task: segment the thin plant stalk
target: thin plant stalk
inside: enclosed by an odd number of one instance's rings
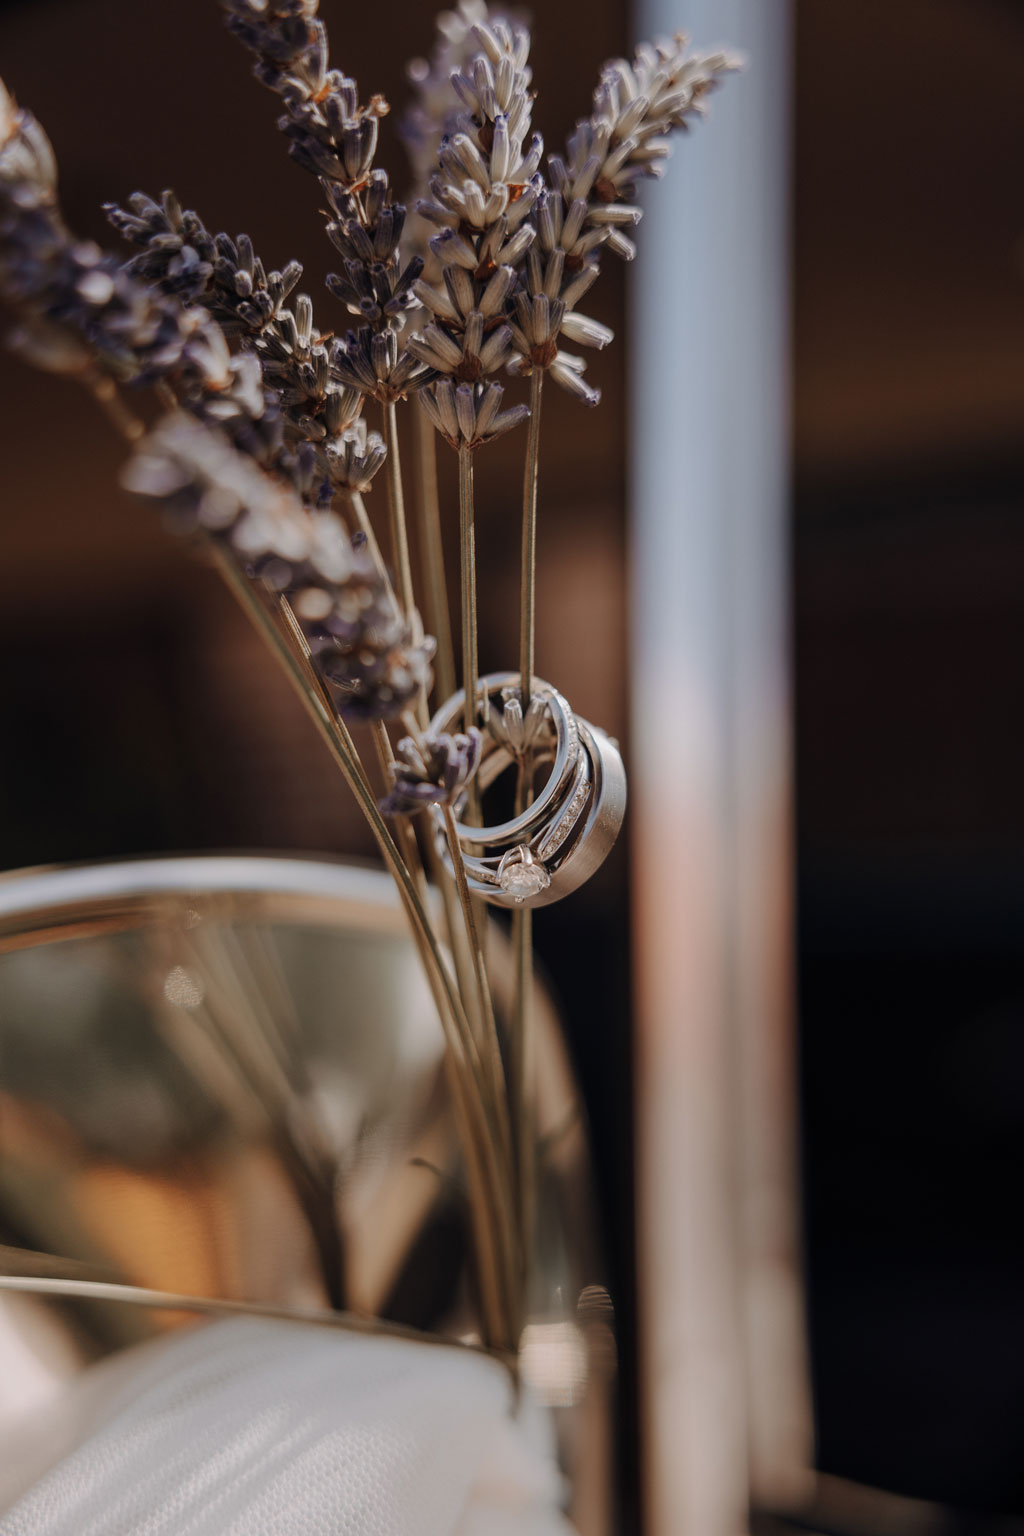
[[[478,630],[476,588],[474,485],[472,448],[462,447],[459,451],[460,565],[462,674],[464,693],[464,726],[467,731],[477,723],[478,661]],[[479,787],[474,779],[468,790],[466,811],[468,821],[478,824],[480,811]]]
[[[511,926],[515,982],[509,1070],[509,1094],[516,1153],[520,1274],[521,1294],[525,1293],[533,1232],[536,1176],[534,1138],[535,1108],[533,1090],[533,987],[532,912],[524,906],[513,910]],[[521,557],[520,646],[520,691],[524,715],[529,705],[535,668],[536,552],[538,482],[543,370],[535,368],[531,375],[530,410],[523,490]],[[515,809],[518,815],[528,806],[532,790],[532,762],[529,748],[518,770]]]
[[[368,821],[405,908],[446,1037],[454,1118],[465,1156],[485,1341],[500,1347],[513,1347],[515,1324],[506,1270],[514,1246],[515,1216],[509,1204],[510,1192],[483,1108],[486,1091],[466,1014],[442,955],[430,919],[397,846],[381,816],[348,730],[316,683],[315,669],[303,666],[244,575],[226,551],[214,546],[220,568],[232,591],[275,655],[321,734]],[[291,619],[293,631],[302,636],[286,603],[280,606]]]
[[[475,724],[478,686],[478,625],[477,618],[473,458],[471,448],[464,447],[459,450],[460,563],[462,670],[464,693],[464,724],[466,729]]]
[[[421,405],[414,412],[419,478],[420,543],[423,554],[427,619],[430,631],[435,637],[437,648],[434,664],[438,692],[441,699],[451,698],[457,687],[451,621],[445,572],[439,498],[436,437],[435,430]]]
[[[393,819],[395,835],[407,867],[417,887],[422,902],[426,905],[429,899],[423,866],[414,830],[407,817],[399,816]],[[385,724],[382,720],[371,721],[371,730],[385,787],[390,788],[392,780],[391,769],[395,760],[390,738]],[[464,998],[464,991],[456,969],[456,977],[460,993]]]
[[[525,1297],[532,1249],[536,1187],[533,1000],[534,980],[532,926],[532,911],[524,905],[514,908],[511,918],[511,938],[514,968],[514,1001],[509,1056],[509,1086],[510,1112],[515,1140],[521,1298]],[[525,810],[531,798],[530,766],[525,759],[519,763],[514,808],[517,816]]]
[[[357,491],[348,492],[348,500],[360,532],[365,538],[367,550],[377,569],[389,590],[391,590],[391,581],[361,493]]]
[[[448,870],[437,851],[432,833],[428,832],[422,842],[432,882],[441,895],[448,945],[454,966],[461,999],[483,1049],[484,1026],[478,1006],[468,942],[464,924],[460,922],[454,876]],[[409,733],[415,737],[419,729],[415,714],[410,710],[402,719]]]
[[[396,407],[393,401],[382,406],[384,433],[387,450],[386,467],[392,550],[401,604],[414,630],[418,627],[418,611],[415,603],[404,498]]]
[[[535,1200],[534,1096],[531,1089],[533,1070],[533,1040],[532,995],[534,984],[532,944],[532,910],[524,906],[513,911],[511,922],[511,934],[515,972],[513,1028],[509,1064],[511,1111],[516,1142],[519,1248],[522,1286],[526,1283],[532,1246]]]
[[[384,785],[385,791],[391,788],[391,769],[395,760],[390,738],[384,720],[373,720],[371,724],[371,733],[376,751]]]
[[[472,898],[470,894],[454,814],[450,807],[444,807],[445,828],[455,874],[455,882],[472,959],[481,1016],[493,1048],[485,1051],[485,1058],[493,1066],[491,1110],[499,1127],[507,1127],[507,1101],[492,1002]],[[506,1271],[505,1282],[511,1321],[511,1338],[518,1338],[521,1321],[522,1301],[522,1240],[519,1225],[519,1211],[517,1206],[513,1218],[516,1239],[511,1249],[505,1251]],[[511,1168],[513,1153],[507,1134],[502,1139]]]
[[[288,603],[279,599],[281,616],[289,633],[306,664],[306,686],[312,682],[329,718],[333,720],[347,743],[359,783],[352,788],[388,861],[389,851],[381,837],[390,843],[390,851],[399,851],[379,811],[364,770],[346,726],[335,714],[332,702],[313,663],[303,634]],[[460,989],[454,991],[451,976],[443,962],[427,906],[427,894],[415,843],[410,859],[404,865],[408,880],[419,897],[428,934],[442,962],[442,970],[447,986],[447,998],[463,1040],[466,1056],[474,1072],[475,1085],[480,1092],[488,1075],[485,1071],[479,1042],[471,1029]],[[390,740],[383,722],[372,722],[376,743],[384,764],[393,760]],[[415,870],[420,870],[421,880],[416,882]],[[384,767],[385,778],[391,777],[388,768]]]
[[[468,1016],[442,958],[429,917],[417,889],[379,813],[346,726],[336,717],[311,661],[302,634],[287,603],[280,604],[329,718],[333,719],[348,748],[355,770],[355,783],[350,782],[402,895],[448,1044],[446,1063],[458,1136],[463,1148],[473,1224],[485,1338],[496,1341],[513,1340],[516,1336],[515,1293],[508,1283],[507,1268],[514,1245],[515,1224],[514,1197],[508,1183],[509,1163],[494,1144],[486,1112],[485,1085],[488,1077],[481,1058],[480,1044],[470,1026]]]
[[[499,1126],[504,1125],[505,1086],[492,998],[483,948],[473,900],[470,893],[454,813],[450,806],[445,806],[443,810],[447,840],[455,874],[455,883],[470,948],[480,1013],[485,1032],[484,1057],[491,1070],[491,1087]]]
[[[438,854],[432,837],[428,835],[424,842],[431,879],[441,895],[447,941],[454,965],[460,993],[470,1021],[482,1046],[484,1027],[478,1005],[469,946],[464,925],[461,921],[454,877],[449,872]]]
[[[535,667],[535,612],[537,503],[540,427],[543,379],[543,370],[535,367],[531,374],[530,411],[523,491],[521,559],[520,682],[524,715],[529,704]]]

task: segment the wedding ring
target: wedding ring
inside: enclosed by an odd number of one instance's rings
[[[521,840],[509,843],[503,839],[488,841],[486,854],[474,853],[460,840],[465,868],[472,888],[474,879],[481,887],[480,892],[495,901],[494,886],[500,888],[517,904],[528,898],[538,898],[550,886],[555,857],[576,826],[588,802],[592,784],[590,753],[584,749],[579,751],[576,768],[571,785],[550,815],[525,829]]]
[[[577,721],[564,697],[543,679],[533,678],[531,697],[545,702],[547,713],[547,729],[534,746],[531,758],[539,766],[551,759],[551,773],[540,791],[523,814],[492,827],[476,827],[458,820],[464,801],[457,807],[457,831],[461,845],[470,850],[500,845],[503,849],[530,839],[563,796],[574,775],[580,749]],[[498,741],[485,725],[483,751],[476,778],[482,792],[516,759],[510,747]],[[478,689],[488,707],[494,697],[519,696],[519,673],[502,672],[479,678]],[[463,719],[464,690],[459,690],[437,711],[429,726],[433,734],[449,732]],[[489,711],[484,707],[485,723]]]
[[[606,733],[573,715],[562,695],[541,680],[534,679],[533,697],[544,698],[548,719],[538,730],[531,748],[534,763],[551,762],[551,771],[533,803],[521,815],[493,826],[471,826],[458,820],[456,829],[470,891],[490,903],[506,907],[548,905],[581,886],[603,862],[621,829],[626,803],[626,777],[617,745]],[[477,778],[482,792],[517,758],[512,746],[487,732]],[[518,693],[518,674],[502,673],[480,679],[485,698]],[[436,731],[450,730],[461,719],[463,694],[459,692],[438,711],[431,726]],[[443,816],[439,809],[434,812],[436,847],[450,872],[452,867]]]

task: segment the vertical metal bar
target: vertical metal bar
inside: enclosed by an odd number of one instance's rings
[[[652,1536],[735,1536],[746,1528],[750,1496],[786,1497],[809,1460],[796,1189],[791,990],[790,781],[787,614],[787,310],[788,0],[689,0],[681,15],[675,0],[638,0],[638,30],[645,36],[675,32],[682,18],[701,48],[728,42],[749,54],[749,70],[710,98],[710,119],[681,144],[665,180],[647,199],[632,289],[633,824],[635,916],[642,1414],[648,1529]]]

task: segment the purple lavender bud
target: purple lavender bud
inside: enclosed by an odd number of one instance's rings
[[[480,759],[483,735],[472,726],[466,734],[426,733],[416,739],[408,737],[399,742],[391,771],[393,783],[390,793],[379,802],[382,813],[388,816],[413,814],[433,804],[452,806],[475,773]]]

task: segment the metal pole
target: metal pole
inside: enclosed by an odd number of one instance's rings
[[[652,1536],[737,1536],[746,1529],[751,1491],[766,1500],[790,1497],[810,1459],[797,1216],[792,1037],[790,791],[787,608],[787,312],[788,0],[638,0],[638,30],[644,37],[687,29],[702,48],[727,43],[747,52],[750,67],[710,98],[710,119],[682,143],[664,181],[648,195],[632,289],[633,826],[635,915],[642,1415],[647,1527]]]

